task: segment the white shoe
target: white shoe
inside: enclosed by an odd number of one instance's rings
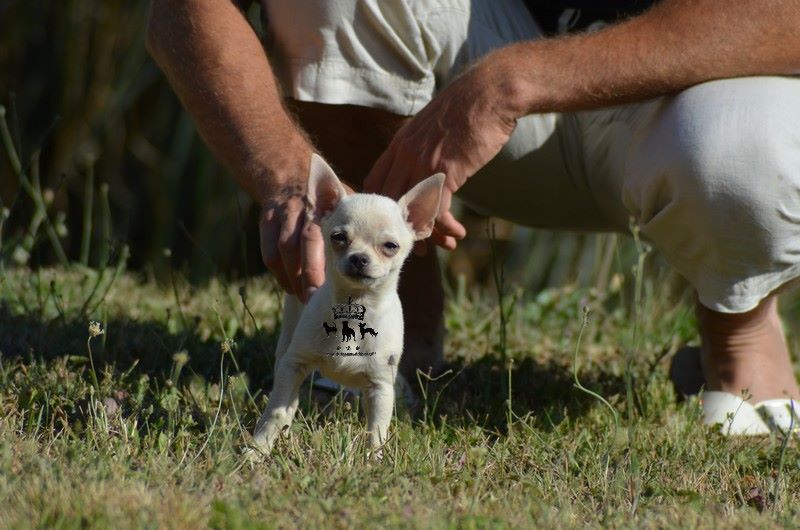
[[[721,424],[723,434],[728,435],[764,435],[773,432],[787,433],[800,431],[800,402],[790,399],[783,398],[766,400],[753,405],[731,393],[719,391],[704,391],[701,395],[701,400],[703,411],[703,420],[705,425]]]

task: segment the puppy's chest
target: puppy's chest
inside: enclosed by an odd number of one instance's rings
[[[307,308],[293,336],[294,350],[310,364],[321,370],[323,374],[344,384],[360,385],[365,377],[369,378],[395,370],[402,351],[402,312],[397,295],[379,306],[368,301],[358,301],[350,299],[323,304],[321,299]]]
[[[385,351],[391,342],[390,334],[379,325],[373,322],[344,319],[328,319],[321,322],[315,334],[318,339],[307,345],[315,349],[316,353],[330,360],[345,360],[368,359],[376,356]]]

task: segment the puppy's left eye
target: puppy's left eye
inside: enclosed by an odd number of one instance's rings
[[[396,243],[392,241],[388,241],[383,244],[383,249],[386,254],[392,255],[396,253],[399,249],[399,245]]]

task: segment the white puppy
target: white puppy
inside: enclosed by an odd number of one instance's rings
[[[254,441],[260,450],[269,453],[278,434],[291,423],[298,403],[299,386],[312,369],[345,386],[362,390],[371,446],[376,447],[385,442],[394,404],[394,385],[403,348],[403,316],[397,289],[400,269],[416,241],[426,238],[431,234],[440,204],[444,175],[439,173],[419,183],[397,202],[387,197],[370,194],[349,195],[333,171],[320,156],[312,155],[307,196],[309,218],[320,224],[325,241],[326,281],[313,295],[304,308],[295,296],[286,296],[283,324],[276,352],[277,360],[273,390],[268,404],[255,428]]]

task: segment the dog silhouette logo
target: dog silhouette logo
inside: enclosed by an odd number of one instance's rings
[[[359,341],[356,330],[350,326],[350,321],[356,320],[362,322],[357,322],[361,341],[368,335],[376,338],[379,332],[370,326],[364,321],[367,310],[365,306],[354,301],[349,297],[347,303],[336,304],[331,308],[333,316],[333,324],[323,321],[322,326],[327,336],[335,335],[338,329],[336,322],[337,320],[341,321],[341,342]]]
[[[371,334],[374,338],[378,333],[374,329],[366,326],[366,323],[362,322],[360,323],[359,324],[359,328],[361,336],[361,339],[364,339],[366,334]]]
[[[356,334],[355,330],[349,327],[349,323],[346,320],[342,322],[342,342],[345,342],[356,339]]]
[[[332,334],[336,333],[337,329],[337,328],[335,324],[335,321],[333,325],[329,325],[327,322],[323,321],[322,325],[326,333],[326,336],[330,336]]]

